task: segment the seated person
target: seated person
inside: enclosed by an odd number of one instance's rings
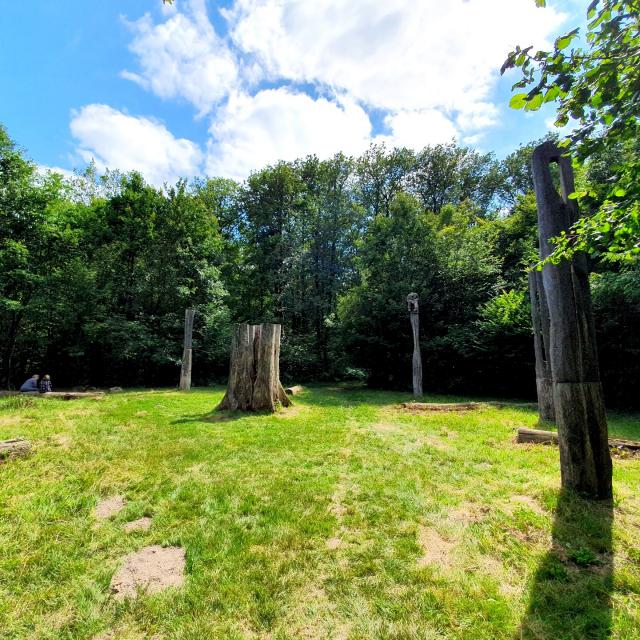
[[[52,385],[50,375],[46,373],[40,382],[39,389],[40,393],[46,393],[52,391]]]
[[[39,382],[39,375],[34,375],[24,382],[20,388],[20,392],[39,392],[38,380]]]

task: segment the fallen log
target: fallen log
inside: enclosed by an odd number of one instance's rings
[[[298,385],[296,385],[291,387],[285,388],[285,393],[288,395],[295,395],[303,391],[305,387]]]
[[[538,410],[538,403],[532,402],[515,402],[493,401],[489,401],[483,404],[498,408],[514,408],[531,409]]]
[[[525,428],[518,428],[516,442],[521,443],[550,444],[558,445],[559,440],[558,434],[555,432]],[[608,438],[609,447],[617,449],[625,449],[633,451],[640,451],[640,441],[635,441],[612,438]]]
[[[75,392],[49,392],[38,394],[34,394],[34,396],[38,396],[47,399],[55,399],[70,400],[86,398],[95,398],[105,396],[104,392],[100,392],[96,391],[92,392]]]
[[[475,402],[459,403],[427,403],[405,402],[402,406],[407,409],[417,411],[438,412],[478,410],[482,407],[482,403]]]
[[[29,441],[20,438],[4,441],[0,441],[0,460],[11,459],[21,456],[25,456],[29,454],[31,450],[31,445]]]

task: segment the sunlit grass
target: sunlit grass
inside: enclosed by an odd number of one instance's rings
[[[571,497],[558,498],[559,470],[557,447],[514,445],[514,429],[537,424],[535,411],[513,407],[456,413],[412,414],[398,408],[405,395],[320,386],[295,397],[295,407],[273,415],[210,417],[223,390],[131,392],[94,400],[37,402],[27,406],[4,406],[0,413],[0,440],[21,435],[34,441],[35,454],[0,466],[0,638],[93,638],[112,630],[115,638],[283,638],[459,638],[483,640],[497,638],[640,638],[640,557],[637,540],[640,524],[640,458],[615,459],[615,506],[612,525],[602,507]],[[179,545],[186,549],[188,577],[185,588],[118,604],[109,595],[109,581],[125,554],[150,544]],[[96,524],[90,512],[99,499],[115,494],[125,495],[128,505],[110,521]],[[630,415],[611,418],[611,432],[626,437],[640,437],[639,417]],[[154,517],[149,532],[124,533],[122,524],[145,515]]]

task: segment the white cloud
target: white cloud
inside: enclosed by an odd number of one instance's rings
[[[218,36],[209,20],[203,0],[191,0],[185,7],[186,13],[178,12],[175,7],[166,10],[167,21],[155,25],[149,13],[135,22],[127,23],[135,34],[129,48],[137,57],[142,70],[138,73],[123,70],[122,77],[133,81],[163,98],[181,97],[192,103],[201,115],[206,114],[238,84],[238,70],[235,58],[223,40]]]
[[[55,166],[41,165],[37,165],[37,169],[38,173],[42,178],[46,177],[50,174],[60,174],[64,179],[69,180],[74,178],[75,174],[70,170]]]
[[[541,46],[565,17],[552,8],[539,10],[531,0],[397,0],[391,2],[368,0],[237,0],[232,9],[225,12],[231,26],[233,39],[240,50],[252,55],[262,66],[266,76],[274,80],[284,78],[299,82],[319,83],[346,92],[354,98],[374,107],[394,111],[440,109],[449,112],[462,106],[486,103],[497,78],[499,68],[507,53],[515,44],[527,42]]]
[[[323,158],[328,157],[339,151],[349,154],[357,154],[366,149],[371,139],[371,123],[365,111],[352,100],[345,98],[332,101],[324,98],[314,99],[307,95],[284,88],[259,91],[254,97],[244,93],[233,94],[227,104],[216,113],[210,129],[212,137],[207,153],[206,172],[211,175],[219,175],[239,179],[245,178],[250,171],[281,160],[293,160],[311,153]]]
[[[197,145],[187,139],[177,139],[159,122],[143,117],[137,117],[129,115],[103,104],[90,104],[73,113],[70,126],[71,132],[78,142],[77,153],[84,162],[95,160],[98,169],[102,171],[107,168],[125,171],[135,170],[140,171],[149,182],[157,186],[162,186],[164,182],[174,183],[181,177],[190,177],[199,173],[202,160],[202,152]]]
[[[385,119],[385,124],[390,130],[390,136],[379,136],[376,140],[383,140],[390,146],[397,146],[420,149],[428,145],[449,142],[456,136],[458,132],[452,121],[439,111],[434,109],[419,111],[403,111],[388,115]]]

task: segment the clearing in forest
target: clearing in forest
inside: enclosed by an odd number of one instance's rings
[[[559,464],[557,447],[514,444],[514,429],[536,426],[537,415],[531,407],[485,405],[474,411],[414,412],[401,408],[408,395],[320,386],[296,394],[294,408],[271,415],[228,415],[213,421],[210,413],[222,398],[223,390],[125,392],[97,400],[39,402],[23,407],[0,403],[0,440],[22,436],[33,442],[32,456],[0,463],[0,639],[132,639],[155,638],[303,639],[442,638],[462,639],[567,638],[640,638],[640,558],[637,541],[640,530],[640,457],[614,457],[614,507],[559,494]],[[151,568],[123,588],[117,573],[148,557],[164,563],[159,575]],[[640,439],[639,416],[610,416],[611,435]],[[460,398],[426,398],[445,404]]]

